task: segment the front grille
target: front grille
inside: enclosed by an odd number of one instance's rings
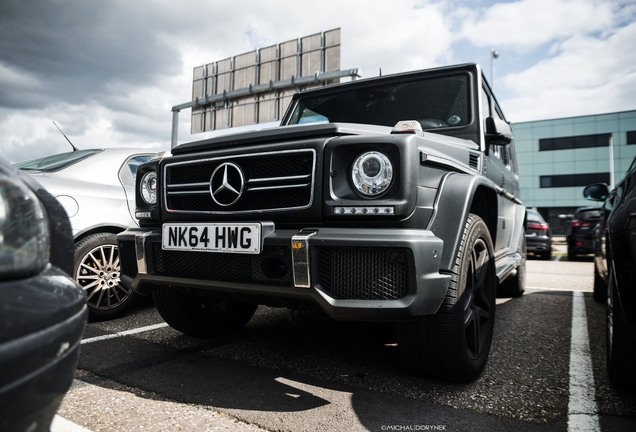
[[[121,270],[122,274],[129,276],[134,278],[137,274],[138,270],[137,267],[137,263],[135,247],[135,242],[123,242],[119,244],[119,254],[121,266]]]
[[[163,250],[160,244],[151,244],[155,274],[160,276],[208,280],[212,282],[250,283],[267,285],[288,286],[292,285],[291,254],[289,247],[273,246],[265,247],[260,255],[201,252],[177,251],[169,251]]]
[[[214,214],[241,213],[263,211],[304,209],[312,206],[316,164],[316,152],[312,149],[304,149],[250,154],[213,158],[168,164],[164,167],[164,193],[166,209],[171,212]],[[235,203],[217,202],[212,198],[210,185],[212,175],[217,168],[227,162],[231,163],[239,167],[244,176],[244,188],[242,194]],[[231,185],[238,190],[239,186]]]
[[[318,247],[319,273],[319,282],[325,292],[333,298],[338,299],[381,300],[394,300],[404,298],[408,291],[408,249],[358,248],[334,247]]]

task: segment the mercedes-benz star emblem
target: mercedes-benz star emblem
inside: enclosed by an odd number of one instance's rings
[[[210,179],[210,190],[213,201],[217,204],[225,207],[230,206],[237,202],[244,192],[244,176],[240,167],[234,163],[230,162],[225,162],[218,166],[214,171]]]

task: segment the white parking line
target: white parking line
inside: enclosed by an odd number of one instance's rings
[[[560,288],[542,287],[538,287],[526,286],[525,288],[530,290],[547,291],[562,291],[583,292],[593,292],[590,290],[581,290],[569,288]]]
[[[589,432],[600,431],[598,411],[595,399],[595,393],[594,378],[590,353],[587,320],[583,293],[579,291],[573,291],[572,320],[570,359],[570,369],[568,419],[568,432]]]
[[[154,330],[168,326],[166,322],[158,324],[143,327],[105,335],[95,337],[81,340],[81,344],[85,344],[104,340],[116,338],[129,335],[150,331]]]
[[[91,432],[91,431],[83,427],[65,419],[57,415],[53,419],[50,429],[50,432]]]

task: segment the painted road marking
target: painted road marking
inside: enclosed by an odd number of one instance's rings
[[[582,292],[593,292],[590,290],[578,290],[570,288],[561,288],[541,287],[536,287],[526,286],[525,289],[541,291],[561,291]]]
[[[91,432],[91,431],[83,427],[65,419],[57,415],[53,419],[52,424],[51,422],[50,432]]]
[[[586,311],[583,292],[574,290],[572,305],[572,330],[570,354],[570,369],[568,419],[568,432],[589,432],[600,431],[598,411],[595,399],[595,393],[594,378],[590,353]]]
[[[158,324],[152,325],[129,330],[95,337],[81,340],[81,344],[85,344],[94,342],[116,338],[129,335],[150,331],[169,326],[166,322]]]

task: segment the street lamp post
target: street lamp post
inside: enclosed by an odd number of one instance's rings
[[[494,60],[498,58],[500,56],[499,55],[498,51],[493,48],[491,51],[490,61],[491,71],[490,77],[491,79],[491,83],[490,83],[494,91]]]
[[[614,176],[614,151],[613,140],[613,136],[610,136],[609,141],[609,149],[610,177],[610,189],[613,190],[615,181]]]

